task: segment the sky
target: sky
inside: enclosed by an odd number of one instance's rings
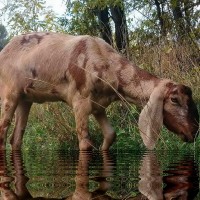
[[[66,7],[66,5],[62,2],[65,0],[46,0],[46,5],[50,7],[58,16],[62,16],[60,15],[64,14]],[[0,0],[0,10],[3,6],[4,7],[6,1],[7,3],[7,0]],[[2,18],[0,21],[2,21],[3,25],[5,22],[3,18]],[[65,1],[66,3],[66,0]]]
[[[63,2],[63,0],[46,0],[46,5],[51,7],[54,11],[56,14],[61,15],[65,12],[66,8],[66,6]]]
[[[51,7],[57,14],[64,13],[65,9],[65,4],[64,6],[63,0],[46,0],[46,5]],[[0,0],[0,8],[2,8],[5,4],[6,1],[7,3],[7,0]]]

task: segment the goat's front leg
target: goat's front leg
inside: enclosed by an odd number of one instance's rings
[[[9,94],[10,95],[6,95],[6,97],[2,98],[1,113],[0,130],[0,149],[5,149],[6,145],[6,141],[7,131],[9,127],[13,117],[18,101],[18,96],[13,95]]]
[[[108,120],[106,115],[105,110],[99,113],[95,114],[94,115],[95,118],[99,124],[101,129],[102,129],[104,138],[103,144],[101,148],[104,152],[105,151],[109,150],[110,147],[114,141],[116,137],[116,133],[114,132],[113,128]]]
[[[15,127],[10,141],[13,150],[20,150],[21,148],[22,143],[23,135],[24,134],[27,123],[29,112],[32,104],[33,103],[29,102],[20,101],[16,109],[15,118]]]
[[[77,133],[78,135],[79,145],[79,149],[82,150],[91,150],[93,146],[93,145],[89,137],[88,126],[89,116],[91,112],[91,103],[89,99],[88,98],[84,98],[78,100],[73,103],[73,108],[75,116],[76,128]]]

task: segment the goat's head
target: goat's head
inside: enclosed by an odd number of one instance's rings
[[[169,88],[164,100],[164,107],[163,111],[164,119],[164,125],[171,131],[179,135],[184,141],[193,142],[196,135],[198,131],[199,125],[199,117],[198,113],[197,108],[192,98],[192,92],[190,88],[186,86],[178,84],[168,84],[168,88]]]
[[[199,117],[197,108],[193,100],[192,96],[192,92],[190,88],[184,85],[179,84],[169,81],[164,80],[160,82],[160,83],[153,91],[147,104],[142,111],[139,118],[139,127],[141,135],[145,145],[150,149],[153,149],[158,138],[160,130],[163,124],[163,122],[167,129],[177,134],[185,141],[189,142],[193,142],[198,133],[199,125]]]

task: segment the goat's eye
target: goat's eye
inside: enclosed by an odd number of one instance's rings
[[[172,97],[171,100],[172,103],[177,104],[179,103],[177,98]]]

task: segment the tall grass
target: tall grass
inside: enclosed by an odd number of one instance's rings
[[[163,78],[167,78],[171,79],[180,83],[186,84],[192,88],[194,97],[196,101],[200,101],[200,95],[198,86],[200,82],[200,49],[198,51],[193,45],[187,44],[179,44],[166,41],[156,45],[150,46],[140,45],[137,49],[133,48],[133,53],[135,50],[136,54],[132,54],[132,59],[142,68],[146,70]]]
[[[142,46],[133,47],[131,56],[135,63],[144,69],[163,78],[168,78],[187,85],[192,88],[195,101],[200,103],[200,93],[198,92],[200,84],[200,67],[196,58],[193,59],[193,49],[188,45],[177,45],[176,43],[162,42],[162,44],[150,46],[140,45]],[[64,104],[65,103],[48,103],[34,106],[32,109],[28,125],[24,139],[24,143],[23,148],[27,149],[32,148],[42,148],[51,147],[57,149],[61,148],[70,149],[78,149],[78,144],[76,134],[74,117],[71,109]],[[138,131],[137,121],[139,114],[139,112],[135,106],[125,105],[127,103],[121,102],[116,102],[107,108],[107,113],[110,120],[117,133],[117,142],[111,147],[115,150],[126,149],[143,149],[144,147]],[[170,133],[165,129],[163,129],[160,140],[157,146],[158,149],[186,149],[194,149],[195,147],[193,144],[189,145],[182,142],[174,134]],[[95,149],[99,148],[103,139],[101,133],[101,131],[92,117],[90,119],[90,131],[91,137],[95,144]],[[197,139],[196,148],[200,145]]]

